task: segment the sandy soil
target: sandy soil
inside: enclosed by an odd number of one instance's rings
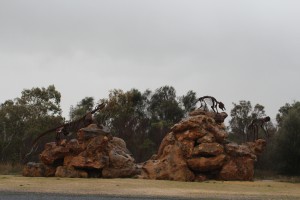
[[[59,178],[53,177],[49,178],[39,177],[28,177],[5,175],[0,175],[0,191],[22,192],[54,193],[71,194],[110,195],[116,196],[161,197],[196,198],[223,199],[300,199],[300,183],[292,183],[269,181],[259,181],[249,182],[229,181],[224,182],[222,181],[192,182],[165,181],[155,180],[129,179],[95,179]]]

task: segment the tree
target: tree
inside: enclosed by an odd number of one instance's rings
[[[92,97],[86,97],[80,101],[75,107],[73,106],[70,107],[70,112],[69,114],[71,122],[73,120],[74,120],[78,119],[84,115],[88,112],[92,110],[94,106],[94,98]]]
[[[275,138],[275,142],[276,146],[274,152],[277,165],[277,169],[281,173],[291,175],[300,175],[300,147],[299,149],[300,143],[300,102],[296,102],[290,106],[286,104],[282,110],[283,107],[279,110],[281,118],[280,121],[280,127],[277,134]]]
[[[184,115],[184,112],[176,98],[176,92],[174,88],[170,86],[163,86],[156,90],[154,94],[151,97],[149,104],[148,110],[150,114],[151,125],[150,130],[149,136],[152,141],[154,141],[156,148],[158,148],[163,138],[170,130],[171,126],[180,121]]]
[[[107,107],[101,112],[97,113],[96,118],[98,122],[110,127],[113,134],[120,137],[126,141],[128,148],[133,154],[137,161],[145,161],[156,152],[163,138],[169,131],[171,126],[180,121],[184,114],[185,113],[176,95],[176,92],[174,88],[169,86],[159,87],[155,92],[148,90],[142,93],[136,89],[125,92],[121,90],[114,90],[110,91],[109,98],[100,100],[102,102],[107,102]],[[192,105],[194,93],[190,92],[185,99],[186,108],[188,109],[188,105]]]
[[[30,146],[31,142],[36,135],[47,129],[57,125],[62,122],[61,111],[59,103],[61,95],[52,84],[47,88],[40,88],[24,89],[21,94],[21,97],[6,101],[0,105],[0,137],[3,139],[0,141],[1,161],[10,161],[15,162],[20,161],[24,154],[31,148]]]
[[[147,91],[143,94],[136,89],[133,89],[124,93],[122,90],[114,90],[110,91],[109,98],[100,100],[102,102],[106,102],[107,104],[106,108],[102,111],[96,114],[96,120],[101,123],[107,126],[111,129],[112,134],[121,138],[125,140],[128,148],[133,154],[136,160],[139,161],[145,160],[149,158],[150,154],[154,153],[153,142],[147,137],[149,124],[149,119],[146,112],[147,100],[150,91]]]
[[[283,120],[288,114],[291,109],[294,108],[300,107],[300,102],[295,102],[291,104],[287,103],[284,106],[280,107],[279,112],[276,116],[276,120],[278,124],[278,127],[281,127],[282,125]]]
[[[230,113],[231,117],[231,120],[229,121],[231,133],[230,135],[231,139],[240,142],[244,141],[244,142],[248,140],[247,135],[248,127],[252,120],[256,118],[260,118],[265,116],[264,106],[260,105],[261,104],[256,104],[254,108],[252,110],[252,106],[250,101],[241,100],[238,104],[233,103],[233,108]]]
[[[185,116],[191,111],[195,109],[196,107],[196,103],[197,99],[196,97],[196,93],[191,90],[190,91],[189,90],[185,96],[184,94],[181,98],[180,96],[180,103],[183,105]]]

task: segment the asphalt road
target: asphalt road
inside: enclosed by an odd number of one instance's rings
[[[162,198],[138,197],[115,197],[109,196],[89,195],[78,195],[58,194],[37,193],[28,193],[8,192],[0,192],[0,200],[137,200],[141,199],[146,200],[174,200],[174,198]]]

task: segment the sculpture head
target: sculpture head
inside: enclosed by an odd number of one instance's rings
[[[219,102],[219,108],[224,111],[225,109],[226,111],[224,104],[221,102]]]

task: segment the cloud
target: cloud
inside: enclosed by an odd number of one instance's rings
[[[300,42],[300,18],[298,10],[300,2],[292,1],[201,1],[180,1],[174,0],[152,1],[127,0],[97,1],[79,1],[69,0],[39,1],[35,0],[21,1],[10,0],[0,2],[0,64],[2,77],[0,87],[3,92],[0,101],[17,97],[24,88],[48,86],[53,83],[63,95],[63,106],[65,111],[86,96],[93,96],[97,99],[107,97],[108,91],[115,88],[126,90],[134,87],[143,90],[149,88],[153,90],[164,85],[173,85],[181,96],[189,90],[194,90],[199,95],[212,95],[223,100],[226,106],[243,99],[264,104],[273,117],[281,105],[300,98],[292,88],[298,85]]]

